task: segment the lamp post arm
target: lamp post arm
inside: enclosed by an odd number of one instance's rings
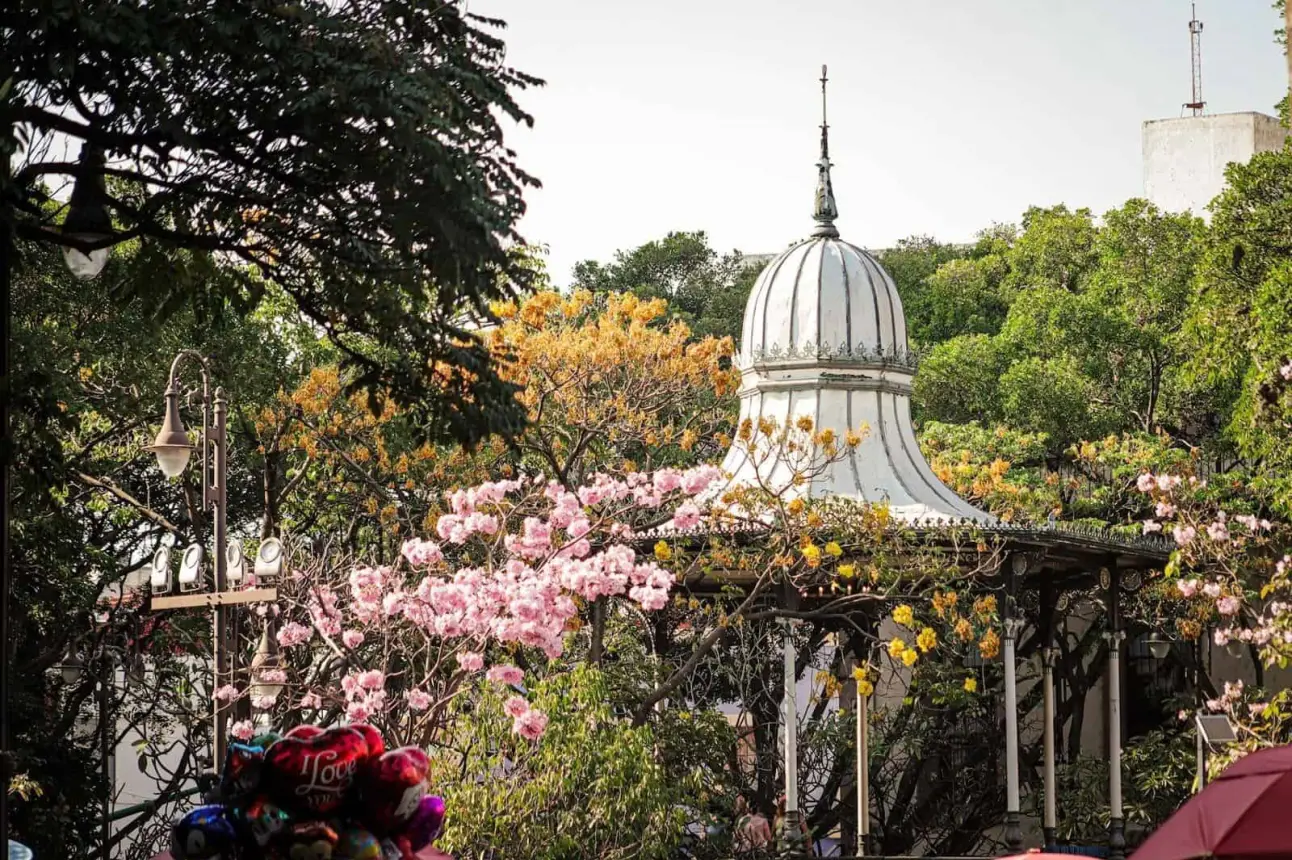
[[[212,504],[219,502],[211,486],[219,477],[211,460],[211,402],[210,371],[208,359],[199,352],[192,349],[182,349],[173,360],[167,385],[178,391],[179,369],[185,358],[194,361],[198,366],[202,382],[202,442],[201,463],[202,507],[204,511],[209,510]]]

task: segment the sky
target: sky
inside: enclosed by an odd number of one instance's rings
[[[1142,192],[1141,122],[1179,116],[1191,93],[1188,0],[738,0],[468,0],[469,11],[506,20],[507,63],[547,82],[519,97],[536,124],[511,130],[507,141],[544,187],[530,192],[521,234],[530,242],[549,246],[548,268],[559,287],[580,259],[610,260],[613,254],[678,230],[705,230],[718,251],[775,253],[810,231],[820,119],[820,66],[828,63],[832,173],[844,239],[877,250],[913,234],[961,243],[995,222],[1016,222],[1027,206],[1063,203],[1101,213]],[[1287,84],[1285,60],[1272,35],[1282,21],[1268,0],[1201,0],[1203,91],[1208,113],[1273,110]]]

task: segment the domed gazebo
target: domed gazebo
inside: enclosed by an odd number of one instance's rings
[[[920,452],[909,407],[916,362],[909,346],[901,298],[892,278],[869,252],[840,238],[824,114],[826,74],[822,71],[823,118],[812,232],[769,262],[756,281],[747,302],[736,363],[741,374],[740,419],[766,417],[783,426],[805,415],[819,428],[868,430],[861,444],[813,480],[794,488],[785,464],[773,463],[769,474],[758,475],[742,444],[734,441],[722,465],[736,487],[762,481],[811,498],[831,496],[887,504],[891,515],[925,542],[952,544],[967,526],[1002,550],[999,577],[1003,591],[1007,809],[1004,835],[1011,848],[1021,848],[1015,639],[1020,627],[1018,595],[1031,591],[1043,642],[1044,723],[1054,726],[1052,649],[1055,619],[1067,604],[1064,592],[1101,586],[1107,610],[1108,661],[1110,856],[1116,860],[1124,855],[1120,773],[1120,693],[1122,628],[1119,610],[1119,593],[1139,587],[1144,571],[1160,567],[1169,555],[1170,545],[1160,537],[1126,538],[1107,531],[1054,523],[1029,527],[1003,523],[961,498],[937,478]],[[858,826],[863,839],[869,830],[869,802],[866,769],[865,698],[858,696]],[[1054,731],[1044,732],[1044,828],[1047,843],[1053,840],[1055,824]],[[787,809],[792,821],[797,814],[796,720],[786,720],[785,764]],[[796,653],[787,623],[785,662],[786,714],[795,712]],[[742,584],[740,572],[717,576],[723,586]],[[793,615],[801,615],[797,592],[785,591]]]
[[[915,369],[908,343],[902,302],[893,279],[868,252],[840,238],[828,156],[828,127],[823,123],[813,232],[771,261],[756,280],[746,304],[737,363],[742,378],[740,419],[766,417],[784,426],[800,416],[810,416],[817,427],[845,430],[869,429],[862,443],[801,490],[808,496],[827,495],[888,504],[891,515],[907,522],[993,522],[994,518],[960,498],[935,476],[919,450],[910,413],[911,385]],[[755,468],[743,447],[735,443],[722,464],[735,485],[755,482]],[[762,478],[775,486],[788,477],[773,472]]]

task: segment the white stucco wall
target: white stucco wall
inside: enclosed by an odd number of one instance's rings
[[[1206,205],[1224,189],[1224,169],[1231,163],[1247,163],[1254,154],[1279,148],[1287,134],[1276,118],[1253,112],[1243,112],[1147,121],[1143,124],[1142,147],[1145,197],[1163,210],[1174,212],[1189,211],[1206,218]]]

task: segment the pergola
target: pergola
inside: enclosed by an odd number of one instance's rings
[[[1022,850],[1016,642],[1025,621],[1032,615],[1041,637],[1042,672],[1043,828],[1046,845],[1054,844],[1057,821],[1056,751],[1055,634],[1073,593],[1101,592],[1106,609],[1103,636],[1109,644],[1106,669],[1108,722],[1109,812],[1108,844],[1113,860],[1126,856],[1121,787],[1121,690],[1123,679],[1122,643],[1125,639],[1121,595],[1137,591],[1150,573],[1163,567],[1171,552],[1170,542],[1158,536],[1124,537],[1105,530],[1060,523],[1042,526],[942,522],[904,526],[916,546],[948,549],[971,560],[975,557],[992,559],[991,569],[981,572],[981,584],[996,586],[1002,594],[1005,743],[1006,814],[1003,822],[1005,841],[1011,850]],[[796,713],[797,655],[792,626],[797,616],[811,617],[840,599],[835,595],[788,587],[778,594],[785,625],[783,645],[785,702],[782,715]],[[858,854],[863,853],[870,831],[868,697],[856,693],[857,728],[856,763]],[[758,571],[725,570],[686,584],[690,593],[715,595],[728,588],[750,588],[762,579]],[[782,729],[786,734],[784,771],[787,815],[798,813],[796,720],[785,719]],[[695,539],[699,533],[655,530],[649,538]],[[758,541],[758,530],[723,531],[723,538]],[[968,527],[974,539],[988,545],[982,552],[965,547],[962,539]]]
[[[960,498],[936,477],[919,450],[909,407],[915,371],[901,299],[892,278],[868,252],[839,239],[825,116],[825,70],[823,66],[821,146],[812,233],[768,263],[753,286],[745,310],[737,366],[742,374],[740,421],[767,419],[784,428],[807,416],[815,427],[840,431],[867,426],[871,434],[807,481],[793,481],[785,463],[755,463],[746,448],[735,442],[723,465],[733,486],[780,485],[805,498],[836,498],[885,503],[897,527],[926,547],[959,547],[966,532],[991,545],[993,568],[985,573],[1002,591],[1006,742],[1006,842],[1021,850],[1019,749],[1016,639],[1023,624],[1022,596],[1036,593],[1043,660],[1044,829],[1050,843],[1056,826],[1053,649],[1056,617],[1069,592],[1102,588],[1106,608],[1110,846],[1113,860],[1123,858],[1125,845],[1121,789],[1121,594],[1139,587],[1145,572],[1164,565],[1171,544],[1160,536],[1124,537],[1108,531],[1064,524],[1021,526],[1004,523]],[[834,597],[786,588],[783,595],[785,715],[795,715],[796,653],[792,632],[793,618]],[[870,830],[866,698],[858,694],[857,777],[859,845]],[[785,805],[790,828],[798,828],[796,719],[785,718]],[[725,571],[693,586],[698,589],[749,586],[763,577],[760,572]],[[742,539],[757,540],[757,529],[742,533]]]

